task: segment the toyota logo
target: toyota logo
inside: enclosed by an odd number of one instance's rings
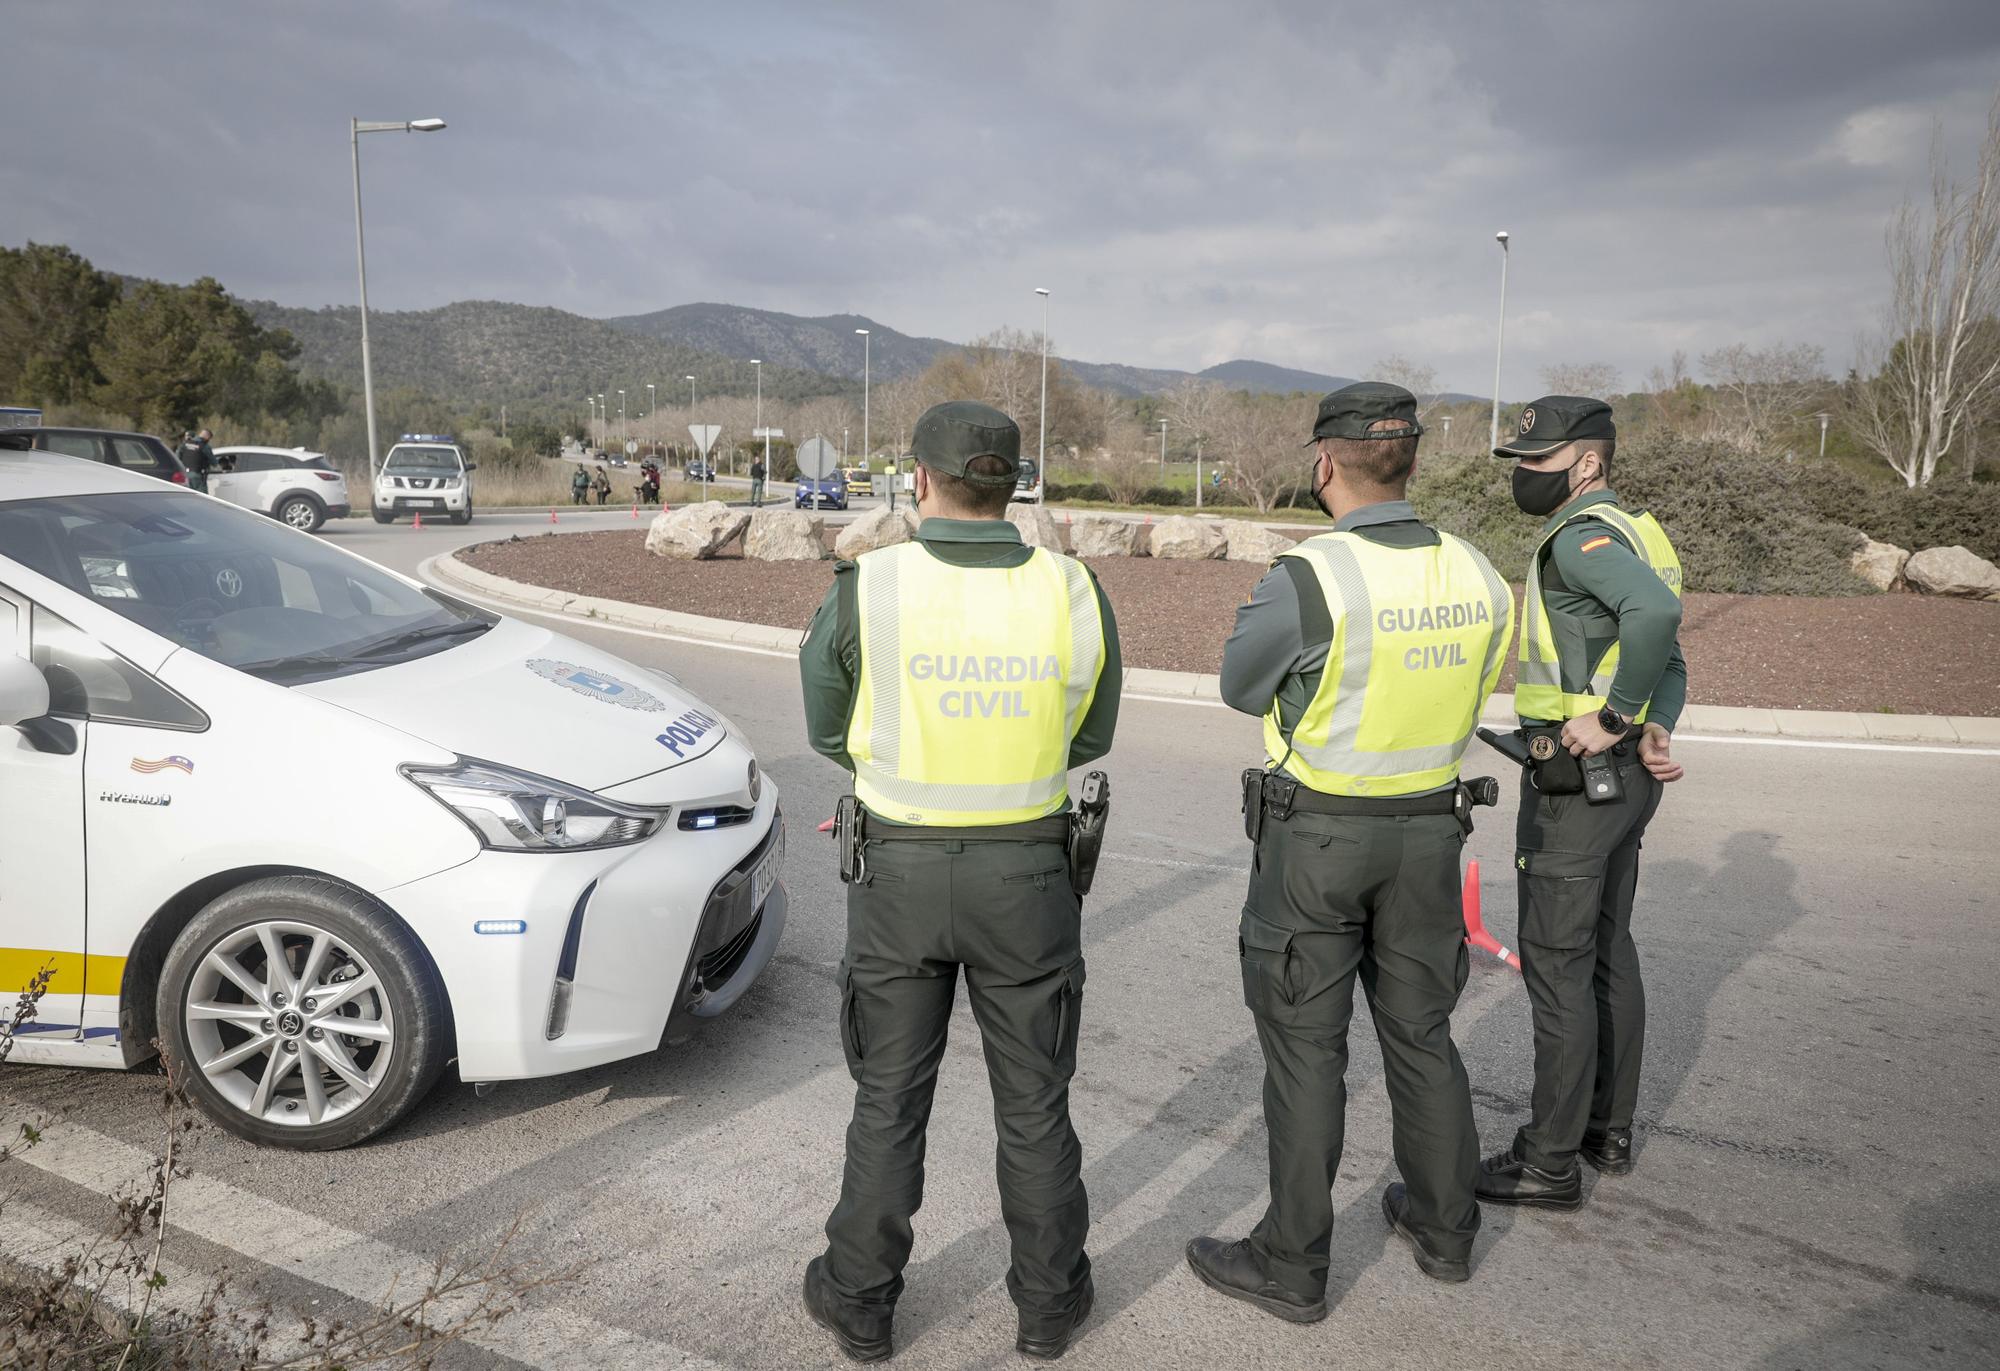
[[[226,598],[235,598],[241,595],[244,588],[243,577],[232,568],[224,568],[215,574],[214,583],[219,593]]]
[[[286,1010],[278,1018],[277,1025],[279,1032],[287,1038],[296,1037],[303,1031],[304,1023],[302,1016],[296,1011]]]

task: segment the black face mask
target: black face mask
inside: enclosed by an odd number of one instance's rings
[[[1570,475],[1576,465],[1573,461],[1569,467],[1547,471],[1535,471],[1517,463],[1512,473],[1512,491],[1515,502],[1524,513],[1535,516],[1546,516],[1556,511],[1567,501],[1570,493]]]
[[[1330,483],[1331,475],[1330,469],[1327,481],[1316,485],[1312,484],[1318,477],[1319,457],[1316,447],[1308,475],[1308,484],[1313,502],[1318,509],[1329,518],[1335,517],[1323,498],[1323,494],[1326,484]]]

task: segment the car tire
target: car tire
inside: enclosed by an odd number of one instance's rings
[[[321,503],[310,495],[295,493],[282,498],[274,512],[277,519],[288,526],[309,533],[316,532],[326,521],[326,509]]]
[[[283,876],[254,881],[222,894],[201,910],[176,938],[161,970],[156,1019],[161,1042],[189,1096],[225,1130],[253,1142],[302,1150],[329,1150],[353,1146],[393,1125],[429,1091],[451,1056],[450,1010],[434,968],[413,935],[385,908],[359,891],[321,876]],[[274,945],[285,961],[278,976],[269,975]],[[369,983],[356,992],[331,989],[361,980]]]
[[[395,516],[393,510],[385,511],[380,507],[371,505],[371,511],[374,521],[380,524],[389,524],[394,522]]]
[[[472,517],[472,511],[469,507],[461,511],[450,511],[451,522],[456,525],[470,524]]]

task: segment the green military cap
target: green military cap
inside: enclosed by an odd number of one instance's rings
[[[1552,395],[1538,398],[1523,410],[1514,439],[1493,449],[1493,456],[1502,460],[1543,456],[1570,442],[1595,438],[1616,439],[1616,430],[1611,405],[1601,400],[1585,397]]]
[[[979,487],[1012,487],[1017,483],[1020,457],[1020,430],[1012,419],[993,407],[970,401],[953,401],[932,406],[918,421],[912,435],[911,452],[919,463]],[[974,457],[997,456],[1007,465],[1005,475],[969,473],[967,467]]]
[[[1313,431],[1305,446],[1311,446],[1321,439],[1330,438],[1367,440],[1418,437],[1424,432],[1417,416],[1417,404],[1414,394],[1402,387],[1386,382],[1354,382],[1327,395],[1320,401]],[[1386,420],[1399,421],[1403,427],[1371,431],[1371,425]]]

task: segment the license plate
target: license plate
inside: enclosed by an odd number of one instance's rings
[[[777,880],[782,861],[784,845],[782,834],[751,872],[751,906],[753,911],[761,909]]]

